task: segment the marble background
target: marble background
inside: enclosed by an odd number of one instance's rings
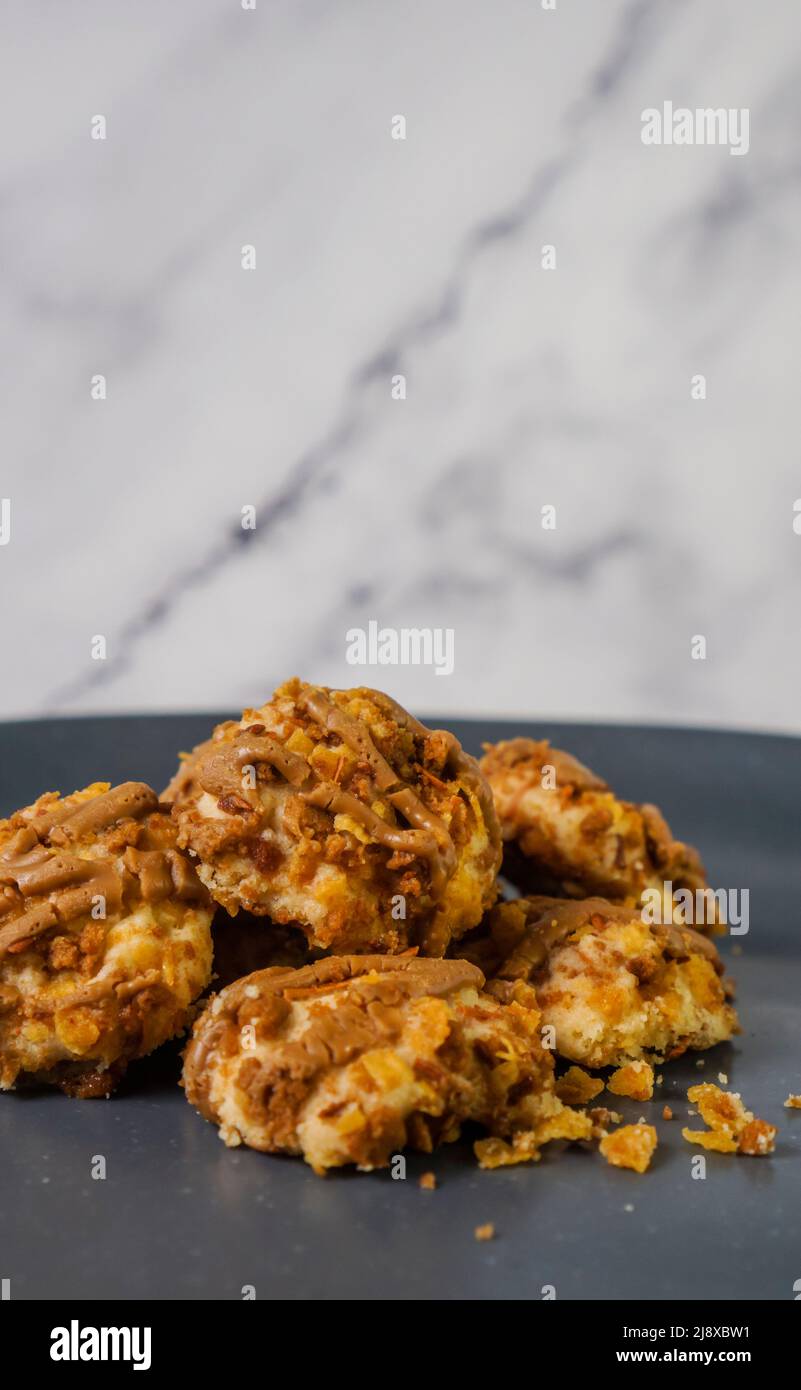
[[[0,301],[3,323],[0,495],[12,499],[11,541],[0,548],[3,647],[0,716],[242,706],[293,672],[330,684],[381,683],[420,713],[513,715],[801,729],[798,622],[801,545],[792,505],[801,495],[799,376],[801,369],[801,7],[797,0],[559,0],[551,13],[536,0],[264,0],[249,12],[236,0],[32,0],[3,11],[0,185]],[[678,105],[750,108],[751,151],[738,159],[721,147],[646,148],[640,141],[641,110],[669,99]],[[454,628],[456,665],[449,678],[422,667],[359,669],[345,664],[346,630],[369,623]],[[708,399],[691,400],[690,378],[707,376]],[[90,398],[93,374],[107,376],[107,400]],[[541,269],[542,245],[557,247],[557,270]],[[106,116],[107,140],[90,139],[90,119]],[[241,530],[241,507],[256,506],[256,531]],[[707,660],[690,659],[694,635],[707,637]],[[256,270],[241,269],[242,245],[256,246]],[[392,400],[391,377],[406,376],[407,399]],[[541,529],[544,504],[557,507],[557,529]],[[94,635],[107,637],[106,661],[91,659]],[[406,141],[390,138],[395,114],[407,119]]]

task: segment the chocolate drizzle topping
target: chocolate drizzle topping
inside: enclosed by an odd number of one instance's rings
[[[203,898],[205,893],[188,861],[175,849],[140,850],[129,845],[119,862],[109,850],[105,857],[85,858],[73,851],[78,842],[98,835],[125,819],[141,820],[159,808],[156,795],[145,783],[127,782],[74,806],[59,803],[24,823],[0,850],[0,918],[22,906],[24,910],[0,929],[0,960],[9,951],[18,951],[49,929],[66,925],[90,911],[98,897],[104,898],[107,920],[121,910],[124,900],[129,905],[138,892],[144,901],[153,902],[172,896],[182,899]]]
[[[466,987],[482,989],[485,977],[478,967],[463,959],[430,959],[409,953],[397,956],[357,955],[327,957],[300,968],[272,967],[240,979],[226,989],[223,996],[226,1002],[238,1003],[248,996],[248,992],[255,984],[260,994],[274,993],[296,999],[300,999],[348,984],[354,985],[377,976],[392,976],[408,996],[444,996]]]
[[[495,972],[498,978],[530,980],[545,965],[552,951],[578,930],[590,923],[600,928],[613,921],[641,920],[638,911],[608,903],[605,899],[592,898],[579,902],[567,900],[531,897],[499,905],[488,916],[493,937],[506,938],[507,953]],[[723,964],[713,942],[691,927],[669,924],[649,924],[652,935],[668,958],[683,961],[695,954],[706,956],[718,974],[723,974]]]
[[[424,803],[416,789],[403,781],[377,747],[365,722],[339,707],[322,687],[307,687],[298,699],[299,706],[325,733],[334,733],[369,769],[375,790],[407,823],[405,827],[390,823],[352,792],[321,776],[303,756],[286,748],[276,735],[243,729],[239,739],[222,747],[213,743],[194,769],[196,779],[209,795],[242,797],[257,812],[259,808],[258,793],[242,785],[242,769],[249,764],[266,763],[279,773],[307,803],[334,815],[345,814],[364,828],[373,841],[389,849],[418,857],[428,862],[432,896],[440,896],[456,865],[456,849],[445,821]],[[500,831],[491,795],[475,760],[466,755],[453,734],[439,730],[436,736],[445,742],[449,775],[461,778],[477,796],[494,849],[500,845]],[[367,689],[363,693],[397,724],[422,739],[431,737],[431,732],[383,693]]]

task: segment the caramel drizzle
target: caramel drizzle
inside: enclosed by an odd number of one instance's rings
[[[410,952],[395,956],[369,955],[327,957],[300,968],[274,967],[259,971],[234,982],[220,996],[230,1011],[240,1006],[248,997],[248,991],[255,986],[261,996],[277,994],[292,1002],[371,982],[376,978],[391,976],[411,995],[444,996],[469,986],[481,991],[485,982],[484,974],[478,966],[462,958],[446,960],[424,958]]]
[[[520,904],[527,916],[524,935],[503,963],[498,973],[501,979],[528,979],[543,966],[554,949],[583,926],[598,916],[603,922],[621,920],[622,914],[620,908],[614,916],[603,910],[603,905],[588,902],[585,912],[579,916],[574,910],[563,912],[559,903],[548,909],[536,908],[542,914],[536,921],[527,917],[530,909],[523,900]],[[719,975],[723,973],[723,965],[717,949],[709,939],[690,927],[658,923],[649,925],[655,939],[667,957],[681,961],[699,953],[708,959]]]
[[[722,960],[713,942],[695,929],[685,925],[667,923],[651,925],[651,929],[667,956],[680,960],[685,959],[694,954],[703,955],[712,963],[717,973],[722,974],[724,969]]]
[[[195,770],[198,782],[210,794],[243,796],[256,811],[258,808],[241,784],[241,767],[264,761],[278,771],[307,803],[330,813],[348,815],[365,829],[375,842],[394,851],[405,852],[428,861],[432,895],[439,896],[456,865],[456,848],[445,822],[424,803],[414,788],[401,780],[377,747],[365,725],[332,702],[321,688],[312,687],[302,694],[297,704],[325,731],[337,734],[346,746],[369,766],[377,791],[409,823],[410,829],[390,824],[355,795],[330,780],[319,778],[314,768],[303,757],[285,748],[275,734],[247,734],[246,741],[206,755]],[[500,831],[490,792],[474,760],[465,755],[454,735],[441,732],[447,744],[447,763],[454,775],[460,775],[478,797],[493,846],[500,846]],[[387,696],[367,689],[364,693],[403,727],[425,739],[429,731]]]
[[[491,790],[475,758],[465,752],[455,735],[447,730],[430,731],[391,697],[381,692],[368,689],[366,692],[380,708],[384,708],[398,724],[423,739],[434,733],[445,742],[447,749],[446,765],[454,776],[460,777],[470,788],[480,805],[491,845],[497,852],[501,846],[501,830]]]
[[[143,900],[152,902],[173,895],[183,899],[204,895],[191,865],[175,850],[141,851],[129,846],[124,853],[121,873],[109,859],[85,859],[60,847],[68,846],[87,835],[107,829],[122,819],[142,818],[158,809],[157,797],[145,783],[123,783],[77,807],[58,806],[28,821],[0,851],[0,884],[27,899],[47,895],[47,901],[33,904],[0,931],[0,960],[11,949],[20,949],[52,927],[64,925],[90,911],[98,897],[104,898],[107,917],[120,911],[125,890],[138,878]],[[0,915],[14,909],[18,900],[15,893],[0,894]]]
[[[119,1002],[124,1002],[143,990],[157,985],[161,980],[161,973],[156,967],[131,980],[127,980],[116,974],[93,980],[80,988],[68,994],[37,999],[35,1012],[40,1013],[54,1013],[66,1009],[94,1004],[114,994]]]
[[[576,924],[555,918],[527,924],[524,937],[504,963],[499,973],[500,977],[511,980],[518,979],[526,980],[545,964],[552,951],[576,930]]]

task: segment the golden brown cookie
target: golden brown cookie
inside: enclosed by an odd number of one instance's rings
[[[374,950],[394,953],[415,944],[431,955],[442,955],[449,941],[475,926],[496,895],[495,881],[500,861],[500,833],[489,790],[475,760],[464,753],[453,734],[427,729],[387,696],[374,690],[333,691],[292,679],[262,707],[245,711],[240,723],[226,722],[190,756],[169,789],[181,844],[197,856],[198,872],[214,897],[233,915],[241,908],[281,923],[301,926],[313,947],[340,952]]]
[[[411,956],[332,956],[299,970],[269,969],[238,981],[215,998],[195,1024],[185,1056],[184,1081],[188,1100],[219,1127],[224,1141],[276,1153],[301,1154],[317,1173],[349,1163],[366,1170],[384,1166],[407,1145],[430,1152],[436,1144],[457,1138],[462,1122],[474,1120],[496,1135],[526,1134],[530,1141],[564,1137],[559,1122],[564,1112],[567,1137],[589,1137],[590,1120],[565,1111],[554,1092],[552,1056],[541,1046],[535,995],[527,985],[497,982],[493,996],[485,992],[482,972],[464,960],[435,960]],[[576,1118],[586,1120],[579,1135]]]
[[[189,859],[178,849],[172,819],[161,811],[155,793],[143,783],[130,782],[114,787],[99,782],[64,798],[50,792],[0,824],[0,1089],[9,1089],[19,1080],[47,1081],[78,1097],[108,1094],[131,1058],[143,1056],[187,1026],[191,1004],[210,981],[212,904]]]
[[[647,1056],[656,1060],[677,1056],[689,1049],[705,1049],[730,1038],[739,1028],[736,1014],[729,1001],[731,987],[722,979],[722,963],[711,939],[684,925],[645,923],[640,912],[596,897],[580,901],[535,896],[501,904],[492,909],[480,931],[453,948],[478,965],[488,977],[533,983],[545,1024],[554,1027],[556,1051],[566,1058],[592,1067],[615,1066]]]
[[[663,890],[663,883],[672,882],[674,890],[686,889],[693,893],[707,885],[703,864],[696,850],[674,839],[658,808],[619,800],[606,783],[569,754],[551,747],[547,741],[518,738],[488,746],[480,765],[490,785],[500,821],[504,845],[503,874],[522,891],[578,898],[596,895],[637,907],[646,889]]]

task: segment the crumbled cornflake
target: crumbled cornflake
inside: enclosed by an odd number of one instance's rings
[[[418,1184],[421,1189],[428,1191],[432,1191],[436,1189],[437,1185],[436,1175],[431,1171],[427,1171],[422,1174],[418,1180]]]
[[[721,1091],[717,1086],[708,1083],[690,1087],[687,1097],[696,1103],[703,1119],[710,1127],[709,1132],[682,1130],[683,1136],[687,1141],[718,1152],[737,1152],[750,1156],[763,1156],[774,1151],[777,1127],[757,1118],[745,1108],[739,1093]]]
[[[313,750],[315,746],[312,740],[300,729],[295,729],[286,742],[285,746],[289,751],[294,752],[307,757]]]
[[[375,1049],[364,1054],[361,1059],[361,1064],[382,1090],[391,1090],[406,1084],[412,1080],[412,1073],[407,1063],[390,1049]]]
[[[542,1144],[556,1140],[577,1140],[590,1139],[592,1132],[592,1122],[585,1112],[565,1108],[558,1113],[543,1120],[537,1126],[535,1134],[538,1143]]]
[[[756,1118],[747,1124],[739,1137],[738,1149],[741,1154],[752,1156],[761,1156],[772,1153],[775,1149],[776,1127],[762,1120]]]
[[[623,1066],[615,1071],[608,1082],[608,1089],[614,1094],[642,1101],[651,1099],[653,1094],[654,1076],[653,1070],[649,1063],[642,1061],[634,1061]]]
[[[534,1131],[516,1133],[511,1142],[495,1137],[475,1141],[474,1152],[482,1169],[491,1169],[531,1161],[539,1161],[541,1156]]]
[[[715,1084],[703,1083],[689,1088],[687,1095],[689,1100],[696,1105],[701,1117],[709,1127],[718,1131],[739,1135],[745,1125],[755,1117],[746,1110],[738,1093],[721,1091]]]
[[[801,1109],[801,1095],[790,1093],[784,1103],[784,1108]]]
[[[336,1122],[336,1128],[339,1133],[343,1135],[354,1132],[365,1127],[367,1121],[360,1107],[354,1104],[351,1108],[342,1115]]]
[[[603,1081],[590,1075],[579,1066],[571,1066],[563,1076],[556,1081],[555,1087],[557,1095],[562,1102],[569,1105],[578,1105],[585,1104],[603,1091],[604,1087]]]
[[[496,1137],[475,1141],[474,1152],[482,1169],[490,1169],[524,1162],[539,1161],[541,1145],[556,1140],[583,1140],[593,1138],[593,1126],[590,1118],[585,1112],[564,1108],[557,1113],[540,1121],[534,1130],[518,1131],[508,1142]]]
[[[658,1142],[655,1127],[639,1123],[625,1126],[602,1138],[599,1147],[600,1151],[610,1165],[631,1169],[641,1174],[647,1170]]]
[[[495,1238],[495,1226],[491,1223],[487,1223],[475,1227],[474,1236],[477,1241],[488,1241]]]
[[[682,1128],[682,1137],[690,1144],[712,1151],[724,1153],[737,1151],[737,1142],[732,1136],[725,1133],[711,1130],[694,1131],[687,1128]]]
[[[623,1118],[621,1114],[602,1106],[590,1109],[588,1113],[592,1123],[592,1138],[601,1138],[606,1134],[609,1126],[613,1124],[621,1124]]]

